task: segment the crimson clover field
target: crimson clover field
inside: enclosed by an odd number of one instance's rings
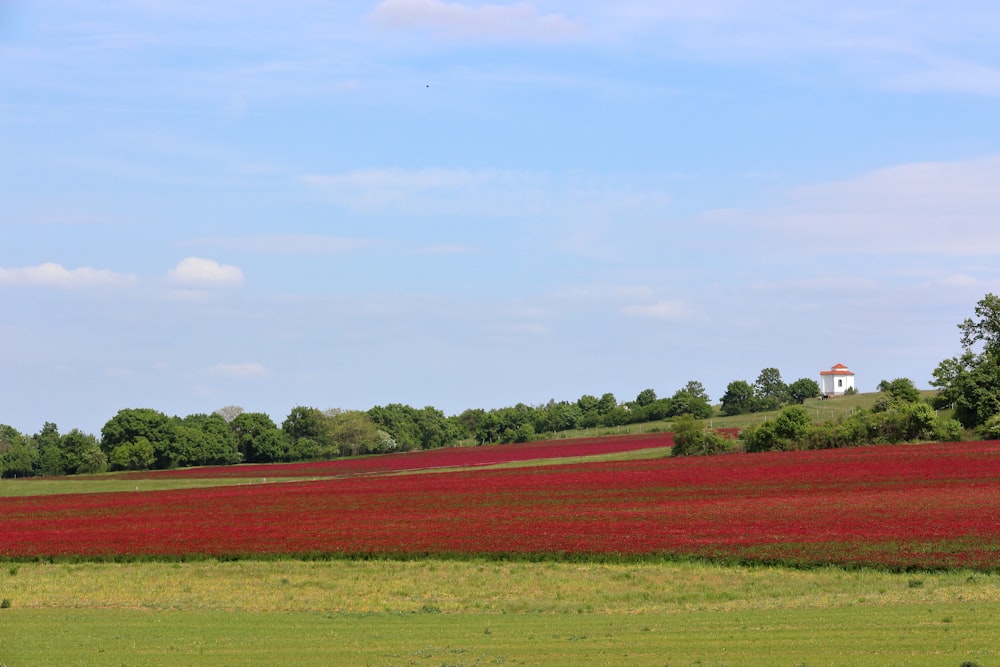
[[[86,481],[79,481],[80,493],[0,498],[0,559],[91,559],[420,556],[602,559],[695,557],[802,565],[835,564],[907,569],[965,568],[1000,571],[1000,441],[862,447],[850,449],[682,458],[665,457],[488,469],[491,464],[614,453],[670,446],[669,434],[648,435],[452,449],[306,464],[210,468],[118,475],[117,479],[231,477],[231,485],[161,491],[86,493]]]

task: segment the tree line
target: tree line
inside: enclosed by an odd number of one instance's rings
[[[677,455],[713,453],[731,448],[731,441],[705,428],[704,420],[718,412],[725,416],[782,410],[775,418],[745,429],[740,436],[746,451],[831,447],[932,438],[948,440],[960,438],[964,428],[986,437],[1000,438],[1000,297],[988,294],[976,304],[975,315],[958,325],[963,354],[943,360],[934,371],[931,385],[940,390],[928,403],[908,378],[881,381],[882,396],[873,407],[831,423],[813,424],[800,404],[821,394],[817,381],[805,377],[785,385],[778,368],[764,368],[752,384],[744,380],[730,381],[717,409],[699,381],[691,381],[668,397],[658,397],[654,389],[643,389],[633,401],[620,402],[612,393],[532,406],[524,404],[488,410],[470,409],[451,417],[433,407],[416,408],[400,404],[376,406],[367,411],[294,407],[280,426],[264,413],[248,412],[237,406],[227,406],[212,413],[172,417],[151,408],[123,408],[103,426],[99,437],[74,429],[61,435],[56,424],[47,422],[36,435],[21,434],[11,426],[0,424],[0,473],[3,477],[92,473],[114,470],[163,469],[190,466],[301,461],[451,446],[468,439],[478,445],[502,442],[529,441],[548,433],[591,427],[611,427],[669,419],[673,421]]]
[[[691,414],[703,419],[715,413],[702,383],[693,380],[669,397],[659,398],[653,389],[642,390],[634,400],[620,403],[613,393],[581,396],[577,401],[554,401],[535,406],[524,404],[490,410],[470,409],[452,417],[433,407],[416,408],[400,404],[379,405],[364,411],[295,406],[279,426],[265,413],[247,412],[238,406],[226,406],[210,414],[171,416],[151,408],[124,408],[102,426],[100,437],[74,429],[62,435],[55,423],[48,422],[34,435],[21,434],[12,427],[0,424],[0,474],[4,477],[93,473],[118,470],[150,470],[193,466],[304,461],[450,446],[470,440],[477,444],[530,441],[543,434],[581,428],[619,426]]]

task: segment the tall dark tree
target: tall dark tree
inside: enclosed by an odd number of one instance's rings
[[[757,409],[762,411],[777,410],[788,401],[788,387],[782,380],[780,372],[777,368],[770,367],[762,370],[754,384],[754,395],[757,402]]]
[[[266,413],[252,413],[244,412],[235,417],[229,424],[230,428],[235,435],[237,448],[245,461],[255,463],[276,462],[286,460],[288,456],[288,449],[287,442],[282,432]]]
[[[934,401],[935,407],[953,407],[956,419],[967,428],[973,428],[984,424],[994,416],[1000,414],[1000,298],[990,293],[977,303],[974,318],[968,318],[958,325],[961,345],[965,348],[962,355],[943,360],[934,371],[931,385],[941,390]]]
[[[319,409],[305,406],[297,406],[292,408],[281,427],[286,436],[293,439],[304,438],[319,438],[322,431],[323,413]]]
[[[65,474],[69,471],[65,455],[63,451],[61,439],[57,425],[51,422],[46,422],[40,431],[30,438],[38,456],[38,465],[40,474],[48,476]]]
[[[637,396],[634,403],[639,407],[645,407],[654,402],[657,398],[656,392],[652,388],[648,388],[641,391]]]
[[[721,400],[721,411],[723,415],[730,416],[745,414],[755,411],[756,407],[756,403],[753,387],[747,382],[743,380],[737,380],[729,383],[727,387],[726,391]]]

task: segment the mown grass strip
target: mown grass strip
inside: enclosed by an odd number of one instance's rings
[[[526,460],[473,466],[457,466],[378,471],[329,476],[299,477],[264,477],[256,478],[222,477],[217,478],[173,477],[134,479],[117,479],[108,475],[42,479],[0,480],[0,498],[87,493],[140,492],[284,482],[301,482],[359,476],[407,475],[416,474],[562,465],[590,462],[645,460],[669,456],[670,448],[655,447],[646,449],[597,455]]]
[[[0,660],[7,664],[140,665],[378,664],[383,665],[533,664],[738,665],[957,665],[967,661],[989,666],[1000,657],[994,638],[1000,633],[1000,576],[965,572],[913,575],[868,571],[846,572],[831,568],[803,571],[768,568],[723,567],[702,563],[625,565],[534,564],[424,561],[268,562],[157,564],[9,565],[0,570],[0,594],[11,601],[10,608],[0,610]]]
[[[57,478],[14,480],[0,480],[0,498],[95,493],[144,492],[242,485],[288,481],[306,481],[302,478],[262,478],[258,479],[236,478],[195,478],[129,479],[117,479],[105,476],[75,476],[64,478]]]

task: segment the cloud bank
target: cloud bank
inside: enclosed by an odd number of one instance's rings
[[[35,266],[8,268],[0,267],[0,285],[37,287],[67,289],[100,288],[114,288],[127,287],[135,284],[137,280],[136,275],[86,267],[68,269],[56,263],[48,262]]]

